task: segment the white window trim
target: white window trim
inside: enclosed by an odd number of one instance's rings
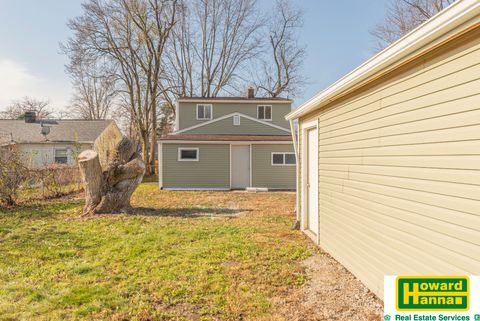
[[[264,121],[272,121],[273,115],[273,110],[272,105],[257,105],[257,119]],[[271,111],[270,116],[272,116],[268,119],[264,118],[265,119],[260,119],[259,116],[259,107],[270,107]],[[264,116],[265,114],[265,109],[264,111]]]
[[[178,147],[178,161],[184,162],[199,161],[199,148],[184,148],[180,147],[179,149]],[[181,156],[181,152],[185,150],[196,150],[196,159],[182,159]]]
[[[196,120],[212,120],[213,118],[213,108],[212,104],[197,104],[196,107]],[[210,116],[212,117],[209,118],[199,118],[198,115],[198,110],[199,106],[209,106],[211,110]]]
[[[296,164],[286,164],[285,161],[285,155],[290,154],[295,156],[295,153],[293,152],[271,152],[271,166],[296,166]],[[274,154],[283,154],[283,164],[274,164],[273,159]]]

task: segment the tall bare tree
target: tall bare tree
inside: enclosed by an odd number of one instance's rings
[[[167,53],[164,58],[167,71],[167,76],[161,83],[164,90],[170,97],[187,96],[215,97],[222,93],[236,93],[242,86],[237,85],[247,76],[244,72],[248,64],[254,64],[261,47],[260,31],[263,26],[260,11],[255,0],[191,0],[184,2],[178,23],[172,31],[172,38],[169,43]],[[175,98],[169,98],[170,103]]]
[[[272,97],[276,97],[282,94],[293,95],[298,92],[301,87],[305,83],[305,79],[302,73],[302,67],[305,56],[305,48],[299,45],[297,41],[299,31],[303,24],[303,13],[298,9],[292,6],[290,1],[286,0],[277,0],[275,4],[275,10],[273,10],[269,19],[267,34],[268,43],[264,45],[266,54],[261,57],[260,66],[255,72],[256,86],[259,92],[264,95]]]
[[[108,65],[103,63],[97,59],[91,59],[76,52],[72,52],[73,56],[70,57],[70,62],[67,66],[66,70],[70,74],[74,91],[70,107],[76,117],[83,119],[95,120],[100,119],[105,119],[111,116],[111,110],[117,94],[116,87],[116,80],[115,71],[111,69]]]
[[[87,0],[83,5],[83,15],[69,21],[69,27],[75,34],[64,47],[67,52],[81,52],[93,59],[106,59],[117,72],[115,76],[118,81],[119,93],[123,95],[124,105],[129,110],[129,114],[142,145],[142,152],[147,168],[147,174],[152,174],[154,169],[154,153],[156,146],[156,133],[157,110],[161,102],[161,88],[159,83],[163,70],[161,62],[165,45],[171,31],[176,22],[178,0]]]
[[[54,114],[50,108],[50,101],[46,100],[42,100],[26,96],[23,99],[12,101],[11,105],[7,106],[6,110],[0,113],[0,118],[5,119],[19,119],[23,117],[26,111],[35,111],[37,118],[48,118]]]
[[[384,21],[378,25],[370,32],[377,42],[376,45],[377,49],[383,49],[409,32],[454,2],[456,0],[392,0],[389,7]]]

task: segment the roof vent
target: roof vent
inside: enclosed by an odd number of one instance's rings
[[[34,111],[26,111],[24,116],[25,122],[26,123],[35,123],[36,121],[36,112]]]
[[[248,99],[252,99],[255,98],[255,92],[253,87],[251,86],[250,86],[247,91],[247,97]]]

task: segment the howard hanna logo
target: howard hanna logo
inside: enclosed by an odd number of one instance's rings
[[[426,311],[466,311],[469,309],[470,297],[470,282],[467,276],[444,277],[440,276],[420,276],[416,277],[408,276],[400,276],[396,278],[396,307],[399,312],[406,311],[415,311],[419,312]]]

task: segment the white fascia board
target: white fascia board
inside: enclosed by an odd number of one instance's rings
[[[237,112],[229,114],[201,123],[175,132],[172,134],[178,134],[182,133],[201,127],[217,122],[221,120],[229,118],[237,115],[264,125],[271,127],[290,133],[290,130],[286,128],[265,121],[259,120],[253,117]]]
[[[268,126],[290,133],[290,130],[286,128],[276,125],[266,121],[263,121],[247,115],[239,113],[235,113],[238,115],[245,118],[262,124]]]
[[[284,117],[288,120],[295,119],[300,117],[335,100],[338,95],[347,90],[351,89],[379,73],[387,70],[415,53],[420,54],[420,50],[425,51],[436,46],[446,40],[450,36],[449,32],[465,23],[462,29],[464,30],[474,25],[479,20],[474,18],[480,14],[480,1],[476,0],[459,0],[454,3],[385,49],[380,52],[326,89],[315,96]]]
[[[230,117],[232,117],[237,113],[232,113],[208,121],[200,123],[201,124],[194,125],[190,127],[177,131],[176,131],[171,134],[178,134],[194,129],[208,125]]]

